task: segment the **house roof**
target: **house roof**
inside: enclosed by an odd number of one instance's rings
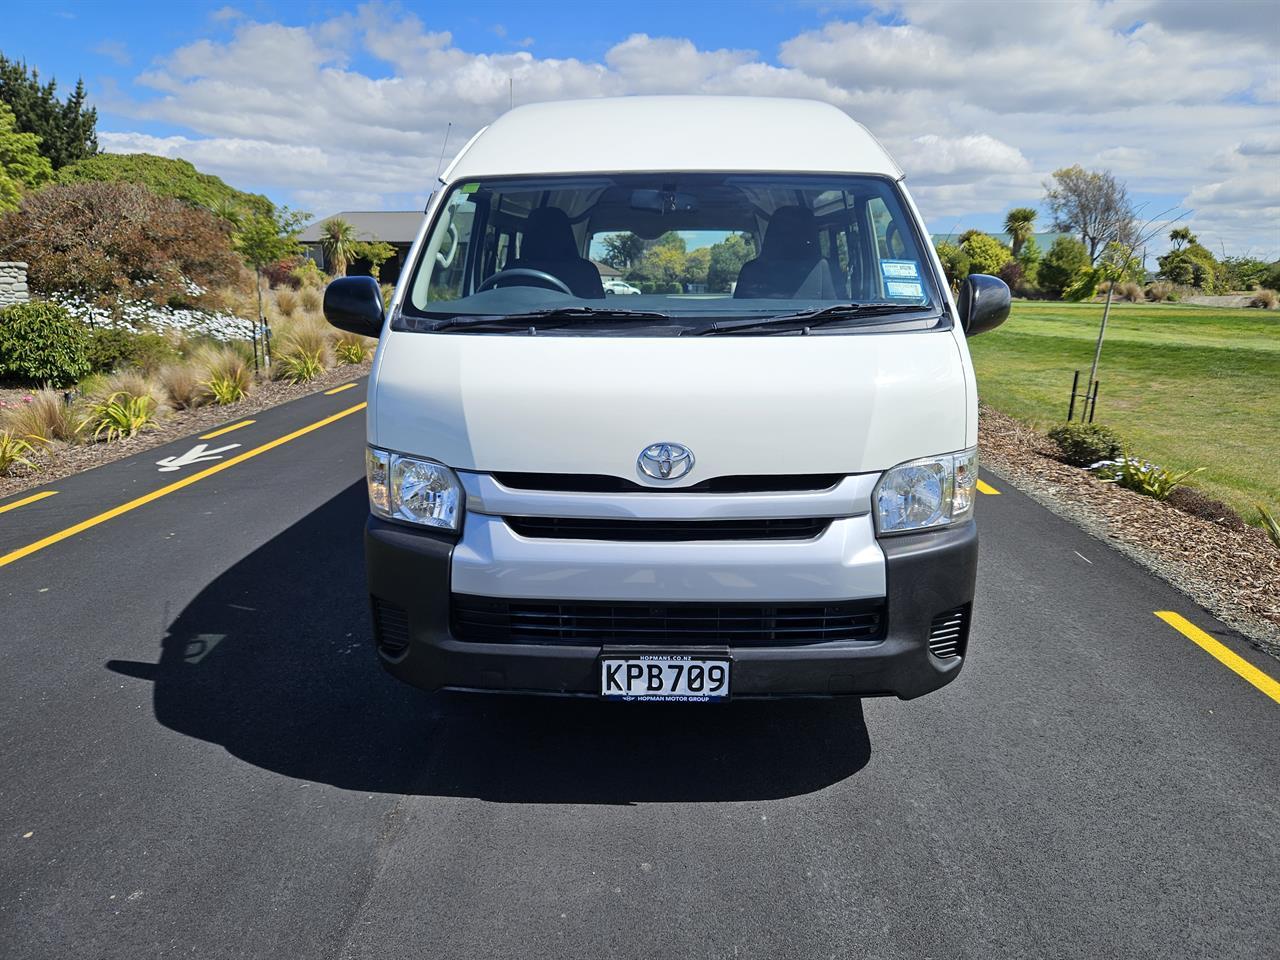
[[[786,98],[714,96],[636,96],[528,104],[503,114],[468,143],[444,172],[443,182],[482,176],[600,172],[669,171],[759,171],[872,173],[898,177],[902,171],[868,131],[840,109],[824,102]]]
[[[324,225],[328,220],[339,218],[351,224],[360,240],[379,240],[394,244],[412,244],[423,221],[423,213],[419,211],[342,211],[311,223],[299,234],[299,240],[304,243],[320,243]]]

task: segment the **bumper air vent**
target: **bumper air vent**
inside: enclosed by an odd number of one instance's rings
[[[970,605],[966,604],[936,615],[931,623],[928,645],[930,652],[940,659],[951,659],[962,657],[966,650],[970,619]]]
[[[378,598],[372,597],[372,608],[375,631],[375,641],[379,650],[390,656],[399,656],[407,650],[410,636],[407,613],[403,608]]]
[[[807,540],[821,535],[831,523],[831,518],[778,518],[735,520],[649,520],[530,517],[505,517],[505,522],[512,531],[521,537],[608,541],[648,542],[726,541],[733,540]]]
[[[863,600],[826,604],[778,603],[773,604],[606,602],[506,599],[455,594],[452,598],[453,633],[458,639],[475,642],[577,645],[634,644],[742,646],[788,646],[852,640],[876,641],[882,638],[883,600]]]

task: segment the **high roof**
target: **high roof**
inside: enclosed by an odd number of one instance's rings
[[[299,235],[299,240],[304,243],[319,243],[322,239],[324,223],[335,218],[344,220],[351,224],[358,240],[379,240],[394,244],[408,244],[412,243],[423,220],[423,213],[419,211],[343,211],[310,223]]]
[[[836,107],[818,101],[776,98],[680,96],[640,96],[540,103],[518,107],[502,115],[467,144],[442,176],[446,182],[484,176],[563,173],[665,171],[768,171],[869,173],[900,177],[901,170],[864,127]]]

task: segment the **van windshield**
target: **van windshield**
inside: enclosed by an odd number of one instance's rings
[[[639,320],[659,331],[683,332],[710,319],[761,319],[813,312],[840,313],[832,327],[845,329],[910,321],[928,327],[938,322],[940,301],[922,239],[891,180],[879,177],[697,173],[484,179],[455,183],[444,198],[416,263],[396,326],[401,329],[493,330],[501,318],[525,315],[573,317],[575,334]],[[840,307],[847,304],[866,305],[874,321]]]

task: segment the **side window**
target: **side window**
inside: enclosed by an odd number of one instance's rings
[[[866,204],[867,215],[872,231],[871,241],[874,248],[876,264],[869,280],[880,288],[880,295],[893,300],[921,300],[925,297],[922,276],[922,264],[908,226],[893,215],[880,197],[872,197]]]

